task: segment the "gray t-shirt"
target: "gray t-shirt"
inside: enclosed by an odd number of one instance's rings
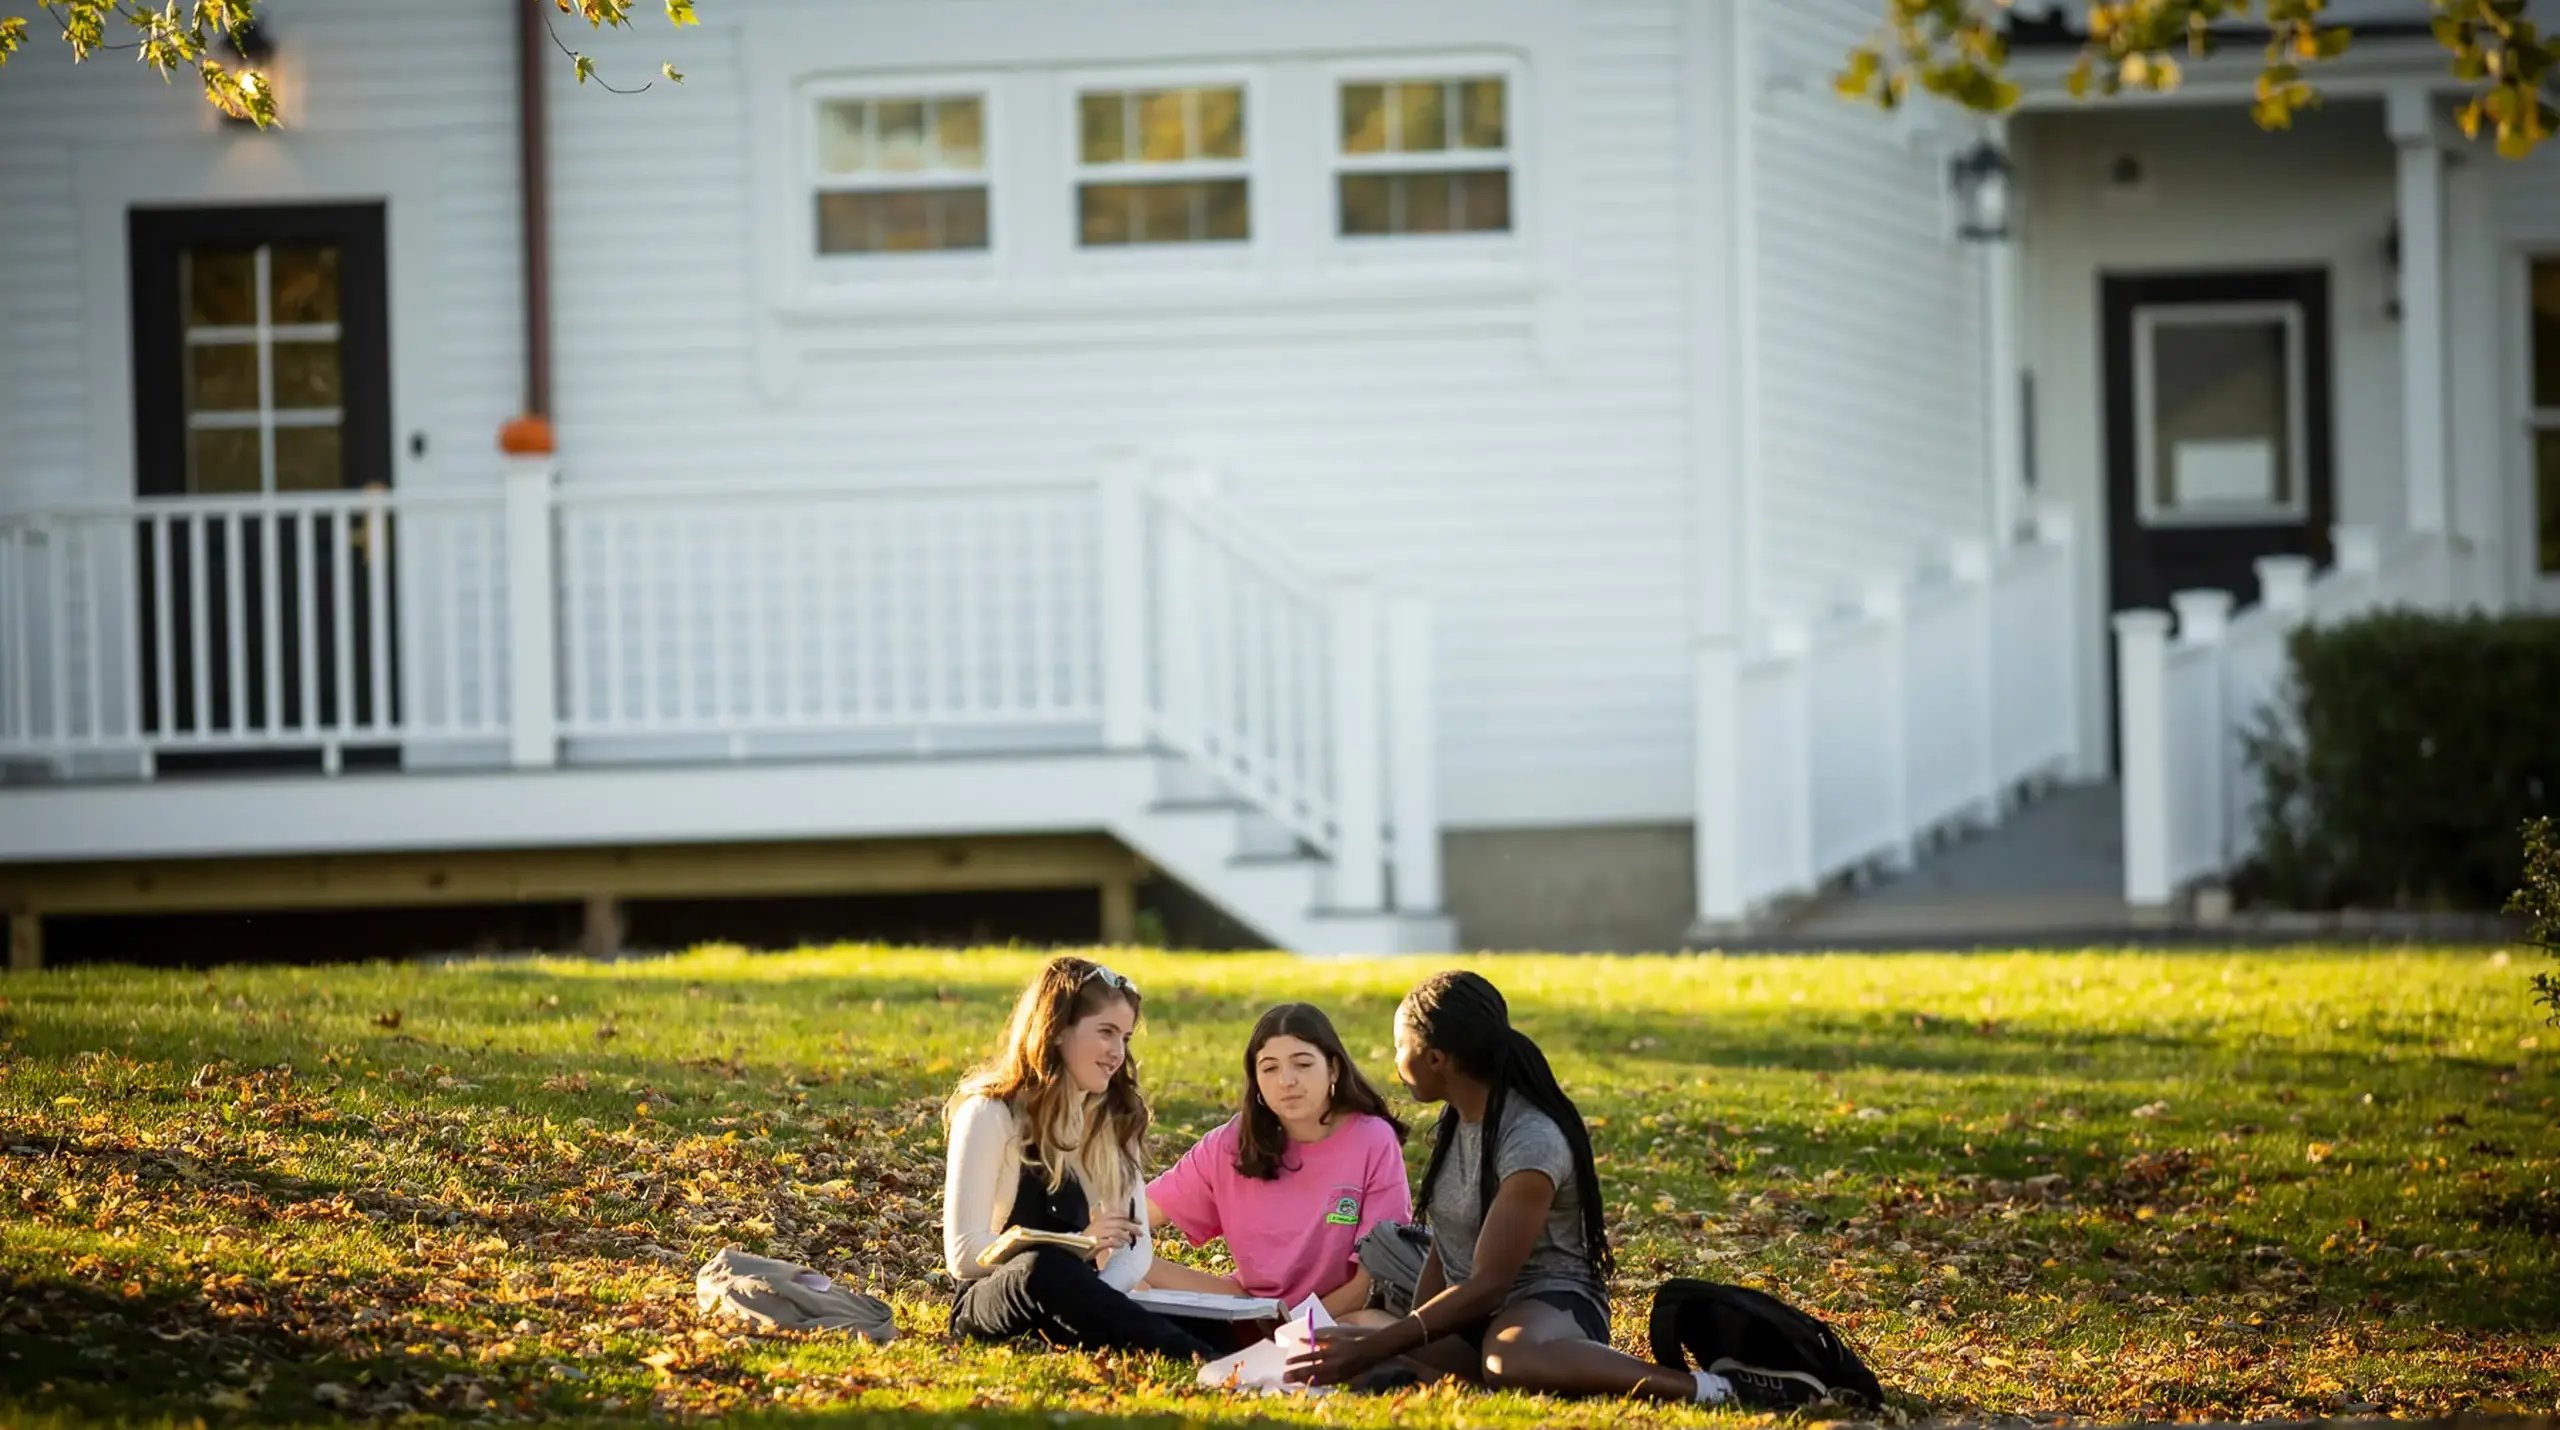
[[[1496,1163],[1497,1178],[1504,1180],[1524,1170],[1544,1173],[1555,1187],[1547,1222],[1502,1306],[1548,1291],[1579,1292],[1605,1309],[1605,1294],[1592,1272],[1583,1225],[1581,1196],[1569,1143],[1557,1124],[1544,1113],[1515,1097],[1505,1098]],[[1479,1189],[1483,1124],[1460,1121],[1426,1209],[1446,1281],[1453,1285],[1468,1278],[1483,1219]]]

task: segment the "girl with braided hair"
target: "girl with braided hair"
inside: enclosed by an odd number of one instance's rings
[[[1396,1015],[1397,1073],[1419,1100],[1446,1104],[1416,1200],[1434,1235],[1408,1315],[1384,1328],[1327,1330],[1291,1367],[1291,1376],[1317,1384],[1348,1382],[1380,1387],[1397,1381],[1453,1375],[1519,1390],[1721,1403],[1732,1394],[1723,1376],[1660,1367],[1610,1348],[1606,1285],[1615,1263],[1605,1232],[1602,1199],[1587,1128],[1535,1042],[1512,1026],[1503,995],[1481,975],[1461,970],[1438,974],[1408,993]]]

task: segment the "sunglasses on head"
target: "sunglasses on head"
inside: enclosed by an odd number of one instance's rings
[[[1110,986],[1125,992],[1133,993],[1137,991],[1132,980],[1106,966],[1096,963],[1091,965],[1079,981],[1079,986],[1098,978]]]

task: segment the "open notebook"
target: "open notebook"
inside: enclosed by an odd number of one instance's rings
[[[1094,1238],[1078,1233],[1057,1233],[1016,1226],[1007,1229],[997,1240],[982,1250],[976,1259],[981,1266],[992,1268],[1025,1251],[1039,1245],[1055,1245],[1089,1258],[1098,1250],[1099,1244]]]
[[[1162,1289],[1139,1289],[1128,1293],[1132,1301],[1160,1314],[1226,1321],[1279,1320],[1287,1313],[1284,1303],[1275,1298],[1261,1298],[1197,1291]]]

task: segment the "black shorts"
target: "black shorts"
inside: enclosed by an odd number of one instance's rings
[[[1566,1311],[1590,1340],[1604,1346],[1611,1344],[1611,1330],[1607,1311],[1592,1297],[1583,1293],[1560,1289],[1534,1293],[1521,1299],[1540,1303]],[[1488,1318],[1459,1328],[1452,1333],[1480,1350],[1493,1318]]]

